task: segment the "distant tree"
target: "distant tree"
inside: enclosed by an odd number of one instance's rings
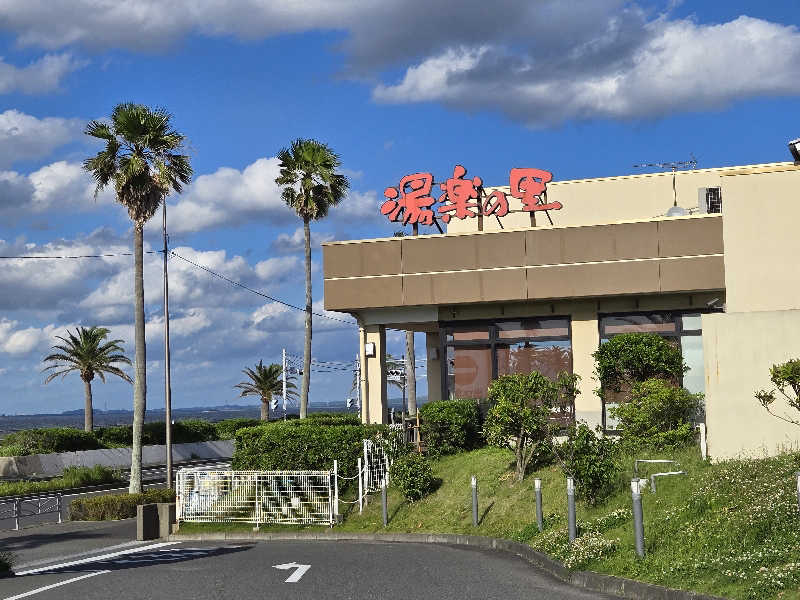
[[[312,139],[297,139],[292,142],[290,147],[282,149],[278,154],[280,165],[280,174],[275,180],[278,185],[283,187],[282,197],[286,204],[296,212],[303,222],[305,246],[305,275],[306,279],[305,326],[305,339],[300,404],[300,418],[305,418],[307,414],[311,367],[312,320],[311,245],[310,222],[319,220],[327,216],[330,208],[340,203],[344,198],[349,187],[349,182],[346,176],[336,172],[341,164],[339,156],[327,145]]]
[[[136,494],[142,491],[141,463],[142,457],[142,432],[146,407],[146,355],[143,275],[143,227],[152,217],[171,191],[179,192],[191,180],[192,172],[188,156],[182,153],[185,137],[172,127],[170,114],[162,108],[152,109],[141,104],[123,103],[114,107],[109,123],[102,121],[90,121],[85,130],[86,134],[105,142],[105,147],[94,156],[84,160],[83,167],[94,177],[96,184],[95,195],[113,182],[117,201],[125,207],[133,223],[134,243],[134,301],[135,369],[131,466],[129,491]]]
[[[283,370],[281,365],[273,363],[265,367],[260,360],[255,369],[245,368],[242,372],[250,379],[235,385],[234,387],[241,390],[240,397],[251,396],[258,396],[261,401],[261,421],[269,421],[270,402],[274,396],[282,396],[283,388]],[[291,375],[286,378],[287,398],[297,398],[296,386]]]
[[[71,372],[75,371],[79,373],[85,388],[84,428],[88,433],[93,430],[92,382],[96,374],[105,384],[105,373],[115,375],[132,384],[131,377],[116,365],[121,364],[131,365],[131,361],[123,353],[122,340],[107,340],[109,329],[94,326],[88,328],[80,327],[73,333],[67,330],[67,337],[55,336],[63,343],[52,346],[52,349],[58,351],[45,357],[42,362],[50,363],[42,372],[52,371],[45,380],[45,385],[58,376],[64,377]]]

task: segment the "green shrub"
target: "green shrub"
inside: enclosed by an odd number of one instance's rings
[[[393,463],[390,469],[390,480],[392,485],[396,486],[408,501],[413,502],[419,500],[434,490],[436,483],[431,466],[427,459],[418,453],[411,453],[400,458]]]
[[[699,409],[702,394],[692,394],[687,390],[659,379],[650,379],[634,385],[631,390],[630,400],[610,409],[610,415],[619,421],[618,427],[623,445],[629,448],[645,447],[655,449],[671,449],[692,443],[695,435],[691,422]]]
[[[175,502],[175,491],[170,489],[151,489],[139,494],[100,495],[88,498],[80,498],[73,500],[70,506],[70,519],[74,521],[93,521],[116,520],[136,517],[136,506],[145,504],[169,502]]]
[[[62,427],[58,428],[45,428],[26,430],[11,433],[4,438],[3,443],[4,447],[13,449],[17,456],[65,452],[97,449],[101,447],[93,433],[74,428]]]
[[[172,442],[178,444],[211,441],[219,439],[217,427],[214,423],[200,419],[189,419],[189,420],[174,422],[172,429]],[[95,434],[102,445],[109,448],[128,447],[132,446],[132,426],[128,425],[97,428]],[[142,438],[143,445],[162,445],[166,443],[166,427],[164,422],[150,422],[143,425]],[[241,419],[245,421],[258,423],[256,420]]]
[[[236,432],[240,429],[247,427],[252,427],[260,425],[264,423],[257,419],[239,418],[235,418],[233,419],[228,419],[215,423],[214,425],[216,433],[215,439],[224,440],[233,440]]]
[[[15,559],[14,555],[12,553],[5,551],[0,551],[0,578],[8,576],[13,575],[13,571],[12,569]]]
[[[84,467],[72,466],[64,469],[62,476],[48,480],[40,481],[28,481],[0,482],[0,496],[7,496],[22,495],[105,484],[117,482],[123,480],[120,473],[102,465],[96,465],[92,467]]]
[[[309,413],[306,419],[319,424],[330,425],[346,424],[353,425],[361,425],[361,420],[359,415],[351,413],[331,413],[322,412],[318,413]]]
[[[484,444],[481,432],[481,417],[478,404],[474,399],[436,401],[425,404],[419,408],[421,437],[430,455],[435,456],[444,455],[477,448]]]
[[[566,474],[575,478],[577,496],[591,505],[596,505],[601,503],[616,491],[622,469],[618,459],[618,445],[611,439],[596,435],[586,424],[580,424],[569,432],[568,439],[556,448]]]
[[[493,445],[510,449],[515,453],[517,479],[521,482],[528,467],[538,457],[549,455],[550,423],[551,411],[558,398],[556,384],[538,371],[501,376],[489,386],[488,395],[493,404],[487,416],[484,429],[488,442]]]
[[[236,447],[232,461],[233,469],[242,470],[330,470],[334,460],[338,460],[339,472],[348,476],[356,473],[357,459],[363,452],[363,439],[378,438],[388,439],[388,427],[380,425],[322,425],[312,419],[303,419],[241,429],[235,435]]]
[[[95,435],[102,446],[109,448],[131,447],[132,443],[132,427],[128,425],[114,426],[95,428]]]
[[[628,386],[653,378],[663,379],[678,382],[688,368],[683,361],[680,349],[676,344],[652,333],[628,333],[615,336],[601,346],[593,354],[595,361],[595,371],[604,391],[619,392]]]
[[[179,421],[174,424],[172,428],[172,439],[173,443],[190,443],[210,441],[218,439],[216,436],[217,432],[214,424],[208,421],[200,419],[188,419],[190,420]]]

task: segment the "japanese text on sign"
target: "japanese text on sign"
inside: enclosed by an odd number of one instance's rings
[[[437,216],[447,224],[451,218],[465,219],[479,216],[490,216],[503,217],[509,213],[508,194],[497,189],[486,195],[481,177],[466,178],[467,170],[463,165],[456,165],[450,178],[438,185],[443,193],[436,199],[433,195],[434,179],[431,173],[421,172],[404,176],[397,187],[387,187],[384,192],[385,201],[379,210],[391,221],[412,224],[433,225]],[[563,205],[558,201],[549,202],[543,197],[547,183],[552,180],[552,173],[537,168],[514,168],[509,172],[510,196],[522,201],[522,210],[528,212],[559,210]],[[433,206],[438,202],[438,207]]]

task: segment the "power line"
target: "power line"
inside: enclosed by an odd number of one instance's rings
[[[128,252],[126,253],[111,253],[88,255],[64,255],[54,256],[48,255],[40,256],[30,255],[8,256],[0,256],[0,259],[15,259],[13,260],[22,259],[75,259],[98,258],[128,256],[133,256],[133,253]],[[162,251],[145,251],[144,254],[157,254],[162,253]]]
[[[190,260],[170,250],[170,254],[194,266],[207,272],[212,275],[233,285],[285,306],[302,312],[306,312],[304,308],[299,307],[249,287],[239,282],[229,278],[206,267]],[[344,323],[351,325],[356,325],[355,322],[334,317],[325,314],[312,311],[313,315]]]

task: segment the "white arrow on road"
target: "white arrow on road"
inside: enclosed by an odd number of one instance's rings
[[[284,563],[286,564],[274,565],[273,568],[285,570],[295,569],[295,572],[290,575],[285,581],[287,583],[293,583],[298,582],[309,569],[310,569],[311,565],[306,565],[294,563]]]

